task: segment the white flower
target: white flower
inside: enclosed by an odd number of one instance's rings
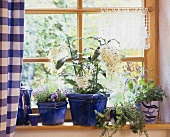
[[[68,56],[68,51],[65,43],[64,45],[63,42],[59,45],[61,46],[51,48],[49,52],[48,57],[51,61],[48,66],[50,70],[51,74],[52,73],[55,71],[55,66],[58,60],[59,60],[63,58]]]
[[[76,82],[79,88],[82,88],[84,90],[88,88],[89,84],[89,76],[87,75],[83,75],[85,76],[80,76],[82,77],[78,76],[76,78]]]
[[[113,75],[117,68],[117,66],[121,59],[121,57],[118,52],[118,51],[113,48],[112,46],[104,45],[106,46],[101,47],[101,58],[106,65],[109,75]]]
[[[51,61],[55,62],[55,63],[59,60],[64,57],[67,57],[68,55],[67,48],[64,46],[58,46],[60,47],[55,47],[50,50],[49,53],[48,57],[52,60]]]
[[[55,64],[53,62],[49,62],[48,65],[48,67],[50,71],[50,73],[54,73],[55,71]]]

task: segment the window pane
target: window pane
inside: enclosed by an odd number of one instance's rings
[[[55,7],[60,8],[75,7],[77,6],[77,0],[25,0],[26,6],[26,8],[57,8]]]
[[[85,38],[90,36],[95,37],[99,36],[98,35],[98,25],[99,21],[98,23],[99,14],[83,14],[83,37]],[[135,50],[129,49],[131,50],[123,50],[125,56],[127,57],[140,56],[140,57],[144,55],[143,53],[145,52],[142,50]],[[91,47],[96,46],[94,45],[98,43],[94,43],[92,39],[91,41],[90,39],[88,40],[84,40],[83,42],[84,46],[83,48],[84,50]]]
[[[119,65],[118,70],[119,68],[118,72],[115,72],[114,76],[111,80],[111,78],[106,78],[108,79],[103,78],[103,76],[102,76],[99,78],[99,82],[103,84],[107,87],[110,92],[111,93],[109,102],[108,106],[113,106],[113,103],[117,103],[125,101],[131,101],[134,96],[130,91],[126,84],[125,83],[127,79],[128,78],[124,75],[128,72],[128,73],[130,72],[133,77],[136,78],[141,74],[140,70],[141,71],[143,64],[142,62],[123,62]]]
[[[62,38],[66,39],[69,37],[76,37],[77,35],[77,20],[77,16],[74,14],[56,14],[58,15],[50,14],[52,15],[48,14],[44,15],[45,14],[37,14],[31,15],[29,14],[25,16],[25,33],[24,52],[24,56],[27,57],[45,57],[47,56],[47,52],[52,46],[56,46],[61,42]]]
[[[23,64],[22,73],[22,79],[21,81],[27,86],[34,89],[35,88],[44,85],[51,85],[56,84],[60,86],[62,88],[70,88],[70,85],[65,85],[64,82],[63,78],[64,74],[68,74],[73,75],[74,73],[73,66],[72,68],[71,63],[65,63],[65,65],[56,73],[54,70],[52,73],[51,68],[51,63],[45,62],[47,63],[25,63]],[[61,75],[62,73],[62,77],[58,76]],[[58,73],[59,75],[55,75]]]
[[[99,0],[101,1],[97,0],[83,0],[84,4],[84,7],[142,7],[142,0]]]

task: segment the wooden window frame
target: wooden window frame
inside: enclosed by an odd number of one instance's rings
[[[143,0],[143,6],[152,10],[150,13],[150,49],[144,51],[144,57],[126,57],[128,58],[121,60],[123,61],[128,62],[142,62],[147,69],[149,70],[153,69],[153,72],[154,74],[159,76],[159,72],[158,63],[159,62],[158,57],[158,0]],[[34,8],[25,10],[25,14],[77,14],[77,36],[78,38],[82,38],[83,34],[83,13],[90,13],[88,14],[95,13],[99,13],[101,10],[101,8],[84,8],[83,5],[83,0],[77,0],[77,8],[66,8],[42,9],[36,9]],[[43,63],[48,62],[51,60],[46,57],[38,57],[34,58],[24,58],[23,61],[25,63]],[[78,49],[80,53],[83,51],[83,44],[82,40],[79,40],[78,43]],[[151,78],[154,80],[156,84],[159,84],[159,79],[155,77]],[[82,56],[80,56],[80,59],[82,59]]]
[[[159,63],[158,56],[158,0],[143,0],[143,5],[146,9],[147,8],[151,9],[150,16],[150,49],[144,51],[144,57],[129,57],[125,59],[122,59],[122,61],[127,62],[142,62],[147,69],[150,70],[153,68],[154,68],[153,73],[159,76],[159,71],[158,66],[159,68],[158,61]],[[78,8],[68,8],[44,9],[27,9],[25,10],[25,14],[69,14],[69,13],[73,14],[77,14],[77,37],[80,38],[83,36],[82,30],[83,28],[83,13],[99,13],[101,9],[102,8],[83,8],[83,0],[78,0],[77,7]],[[51,62],[49,61],[51,60],[46,57],[36,57],[34,58],[24,58],[23,61],[25,63],[40,63]],[[66,115],[66,121],[71,121],[71,115],[68,107]],[[81,40],[78,42],[79,52],[82,52],[83,50],[82,45],[83,47],[83,44]],[[159,79],[155,77],[151,78],[154,80],[156,84],[159,84]],[[33,108],[33,113],[38,113],[38,109],[37,108]],[[82,57],[83,56],[80,56],[80,60]]]

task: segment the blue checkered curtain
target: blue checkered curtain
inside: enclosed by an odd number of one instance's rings
[[[18,103],[20,83],[22,65],[23,53],[24,28],[24,0],[0,0],[0,137],[13,137],[15,133],[16,121],[18,107]]]

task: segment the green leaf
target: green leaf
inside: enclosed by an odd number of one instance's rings
[[[139,81],[140,86],[141,85],[145,85],[145,81],[146,80],[142,79],[140,80]]]
[[[106,71],[105,71],[101,69],[100,68],[100,72],[106,79]]]
[[[66,82],[74,86],[77,86],[76,82],[73,80],[69,79],[65,79]]]
[[[63,66],[67,59],[68,58],[65,57],[61,58],[61,59],[57,61],[56,68],[58,70]]]
[[[83,67],[81,65],[78,70],[78,73],[77,74],[81,76],[83,75]]]
[[[86,92],[88,91],[81,89],[83,88],[79,88],[77,91],[77,93],[84,94],[88,93]]]
[[[155,85],[153,80],[149,81],[148,86],[150,87],[148,88],[153,88]]]
[[[91,61],[94,61],[99,57],[100,53],[100,47],[98,47],[95,51],[92,57]]]
[[[100,83],[96,83],[98,89],[101,90],[99,89],[104,89],[104,88]]]
[[[131,92],[133,90],[133,86],[134,87],[132,82],[128,82],[128,86]]]

